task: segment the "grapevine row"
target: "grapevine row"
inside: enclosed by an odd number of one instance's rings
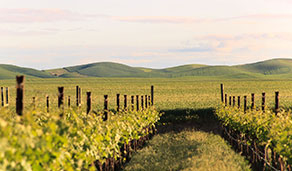
[[[281,170],[291,170],[292,160],[292,118],[291,111],[279,110],[278,96],[279,94],[277,91],[275,101],[275,110],[269,109],[265,106],[265,93],[262,97],[262,108],[256,109],[254,105],[254,96],[252,96],[252,103],[249,108],[245,106],[242,108],[238,105],[226,105],[227,102],[223,100],[220,106],[216,110],[216,115],[221,123],[224,137],[238,150],[248,157],[254,165],[256,169]]]
[[[23,105],[16,109],[22,113],[16,113],[8,108],[0,108],[0,170],[98,170],[119,170],[129,159],[133,150],[137,150],[137,148],[142,147],[146,140],[156,133],[155,124],[159,121],[161,114],[154,109],[156,108],[152,105],[140,110],[134,110],[134,108],[127,108],[117,111],[111,111],[105,108],[105,110],[96,112],[84,112],[70,108],[64,109],[63,101],[63,91],[59,88],[58,104],[60,108],[52,112],[48,112],[47,109],[36,107],[27,108],[23,111]],[[16,101],[22,102],[18,95]],[[17,93],[23,93],[23,91],[17,91]]]

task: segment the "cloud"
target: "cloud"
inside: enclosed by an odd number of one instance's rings
[[[174,49],[168,50],[171,52],[209,52],[214,51],[214,48],[213,47],[203,46],[198,46],[196,47],[186,48],[178,49]]]
[[[224,21],[241,20],[272,20],[283,19],[287,19],[291,20],[292,18],[292,14],[256,14],[252,15],[236,16],[235,17],[221,18],[215,19],[214,21]]]
[[[208,20],[204,19],[199,19],[191,17],[186,17],[168,16],[114,16],[110,18],[114,19],[113,20],[129,22],[133,22],[150,23],[177,23],[175,24],[184,23],[192,23],[205,22]]]
[[[0,8],[0,23],[32,23],[47,22],[70,21],[82,21],[90,19],[103,18],[115,21],[126,22],[152,23],[163,23],[180,24],[203,23],[223,22],[227,21],[244,20],[270,20],[285,19],[292,20],[292,14],[259,14],[240,16],[221,18],[210,18],[190,17],[168,16],[113,16],[102,14],[84,14],[68,10],[60,9],[36,9],[24,8],[12,9]]]
[[[0,29],[0,36],[8,36],[8,37],[13,35],[14,36],[33,36],[48,35],[55,34],[53,33],[57,31],[58,30],[53,31],[47,30],[14,30],[10,29],[12,30],[6,29]]]
[[[182,43],[181,48],[175,48],[168,50],[171,52],[188,53],[192,52],[193,53],[220,53],[227,54],[236,53],[261,51],[261,50],[269,48],[272,49],[282,49],[288,47],[286,46],[292,44],[292,33],[264,33],[262,34],[251,34],[229,35],[209,35],[197,37]]]
[[[285,19],[292,20],[292,14],[256,14],[252,15],[248,15],[231,17],[221,18],[204,18],[188,17],[168,16],[116,16],[108,17],[114,20],[124,22],[131,22],[150,23],[154,23],[152,24],[159,23],[163,23],[180,24],[201,23],[205,23],[224,22],[240,20],[269,20],[267,21],[272,20]]]
[[[46,22],[67,21],[80,21],[85,20],[89,18],[96,17],[100,16],[98,15],[88,15],[82,14],[68,10],[58,9],[31,9],[27,8],[11,9],[0,8],[0,22],[3,23],[25,23]]]

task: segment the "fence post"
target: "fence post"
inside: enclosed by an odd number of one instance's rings
[[[69,109],[71,105],[71,99],[69,95],[68,97],[68,105]]]
[[[103,121],[106,121],[108,118],[108,95],[104,95],[104,116]]]
[[[117,93],[116,98],[117,112],[119,112],[120,108],[120,94],[118,94]]]
[[[152,97],[148,96],[148,105],[150,108],[151,104],[151,98]]]
[[[229,96],[229,106],[233,105],[232,104],[232,98],[233,97]]]
[[[275,92],[275,110],[276,116],[279,111],[279,92],[277,92],[279,91]]]
[[[124,110],[127,110],[127,95],[124,95]]]
[[[229,105],[228,104],[227,99],[227,94],[225,94],[225,106]]]
[[[221,102],[224,103],[224,87],[222,83],[221,86]]]
[[[82,100],[81,97],[82,93],[81,90],[82,92],[81,87],[79,87],[79,106],[83,105],[82,104]]]
[[[134,95],[132,95],[131,98],[131,108],[133,112],[134,110]]]
[[[141,99],[141,110],[144,110],[144,96],[142,94]]]
[[[79,86],[76,86],[76,105],[78,108],[79,104]]]
[[[147,110],[148,106],[148,98],[146,94],[145,96],[145,107]]]
[[[34,110],[36,106],[35,102],[36,104],[35,100],[35,97],[32,97],[33,108]]]
[[[1,105],[3,108],[4,104],[4,89],[5,88],[1,87]]]
[[[49,112],[49,96],[47,96],[46,99],[47,112],[48,114]]]
[[[255,94],[253,92],[251,95],[251,109],[253,110],[255,107]]]
[[[136,110],[139,111],[139,95],[136,95]]]
[[[238,107],[240,110],[240,104],[241,106],[240,100],[240,96],[238,96]]]
[[[9,89],[10,88],[6,87],[6,101],[7,107],[9,104]]]
[[[262,95],[262,110],[264,113],[265,109],[265,92],[263,92]]]
[[[87,113],[88,115],[91,110],[91,92],[86,92],[87,96]]]
[[[244,96],[244,113],[246,113],[247,107],[247,96]]]
[[[63,106],[64,102],[63,104],[64,100],[64,87],[58,87],[59,94],[58,97],[58,108],[61,108],[61,106],[64,110],[64,104]]]
[[[235,100],[235,96],[233,96],[233,107],[235,107],[235,102],[236,104]]]
[[[16,83],[17,81],[16,88],[16,113],[21,116],[22,114],[23,116],[23,106],[24,108],[23,104],[24,88],[24,78],[26,77],[22,76],[16,76]]]
[[[151,104],[153,107],[154,103],[154,86],[152,84],[151,89]]]

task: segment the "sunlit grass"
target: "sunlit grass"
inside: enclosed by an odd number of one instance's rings
[[[153,138],[146,147],[136,153],[136,154],[127,166],[125,170],[203,170],[213,170],[225,170],[223,171],[232,170],[236,171],[241,170],[250,170],[248,165],[244,158],[234,152],[222,139],[219,135],[210,134],[205,132],[194,130],[188,130],[177,133],[173,132],[158,135]]]

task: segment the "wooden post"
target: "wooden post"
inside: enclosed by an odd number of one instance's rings
[[[127,110],[127,95],[124,95],[124,110]]]
[[[244,96],[244,111],[246,114],[247,106],[247,96]]]
[[[232,104],[232,98],[233,97],[229,96],[229,106],[233,105]]]
[[[86,92],[87,96],[87,113],[88,115],[91,110],[91,92]]]
[[[240,96],[238,96],[238,108],[240,108],[240,103],[241,105],[240,100]]]
[[[264,113],[265,109],[265,92],[263,92],[262,95],[262,110]]]
[[[275,92],[275,110],[276,116],[279,111],[279,92],[277,92],[279,91]]]
[[[151,104],[153,107],[154,103],[154,86],[152,84],[151,89]]]
[[[151,96],[148,96],[148,105],[150,108],[151,104]]]
[[[34,110],[36,106],[35,102],[36,104],[35,100],[35,97],[32,97],[33,108]]]
[[[8,107],[9,103],[9,89],[10,88],[6,87],[6,104]]]
[[[117,112],[119,112],[120,108],[120,94],[118,94],[117,93],[116,98]]]
[[[131,108],[133,112],[134,110],[134,96],[132,94],[131,99]]]
[[[64,109],[63,103],[64,105],[63,101],[64,103],[64,87],[58,87],[58,93],[59,91],[58,100],[58,108],[62,108],[61,107]]]
[[[103,121],[107,121],[108,119],[108,95],[104,95],[104,116]]]
[[[255,107],[255,94],[253,92],[251,95],[251,109],[253,110]]]
[[[71,99],[69,95],[68,97],[68,106],[70,109],[71,105]]]
[[[144,110],[144,96],[142,94],[141,99],[141,110]]]
[[[233,107],[235,107],[235,102],[236,104],[235,100],[235,96],[233,96]]]
[[[224,103],[224,87],[222,83],[221,86],[221,102]]]
[[[148,106],[148,99],[146,98],[148,98],[146,94],[145,96],[145,107],[147,110]]]
[[[79,86],[76,86],[76,105],[78,108],[79,104]]]
[[[79,89],[79,106],[81,106],[82,102],[81,96],[82,94],[80,86]]]
[[[49,112],[49,96],[47,96],[46,99],[47,112],[48,114]]]
[[[23,105],[24,89],[24,78],[26,77],[22,76],[16,76],[16,84],[17,82],[16,87],[16,113],[21,116],[22,114],[23,116],[23,111],[24,105]]]
[[[4,89],[5,88],[1,87],[1,105],[3,108],[4,104]]]
[[[228,104],[227,98],[227,94],[225,94],[225,106],[229,105]]]
[[[136,110],[139,111],[139,95],[136,95]]]

